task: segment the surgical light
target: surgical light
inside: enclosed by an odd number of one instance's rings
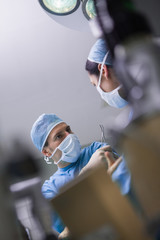
[[[84,15],[88,20],[92,19],[96,16],[96,12],[93,0],[84,0],[82,3],[82,10]]]
[[[80,0],[39,0],[40,3],[43,8],[47,11],[53,14],[57,15],[61,15],[61,16],[70,14],[77,10],[77,8],[78,8],[80,4]]]
[[[95,17],[96,15],[96,13],[94,5],[94,1],[92,0],[39,0],[39,2],[43,9],[44,9],[48,12],[55,15],[63,16],[68,15],[76,11],[81,3],[82,3],[82,11],[85,17],[89,20]]]

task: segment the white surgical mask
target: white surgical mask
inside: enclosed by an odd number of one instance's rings
[[[128,103],[127,101],[120,96],[118,90],[122,87],[121,85],[117,87],[117,88],[112,91],[108,92],[104,92],[100,87],[98,84],[97,89],[97,90],[100,94],[102,99],[107,102],[110,106],[118,108],[122,108],[126,106]]]
[[[79,141],[76,135],[74,134],[69,134],[60,144],[53,152],[51,156],[49,158],[55,157],[54,156],[58,148],[60,150],[62,154],[58,162],[53,162],[57,165],[60,161],[69,162],[67,163],[72,163],[76,162],[79,156],[80,156],[81,146]]]
[[[100,74],[97,87],[97,90],[100,94],[102,99],[107,102],[110,106],[118,108],[122,108],[128,104],[128,102],[120,96],[119,92],[117,91],[122,87],[121,85],[117,87],[117,88],[112,91],[108,92],[104,92],[100,87],[102,75],[103,67],[106,60],[109,52],[108,51],[104,58],[101,66]]]

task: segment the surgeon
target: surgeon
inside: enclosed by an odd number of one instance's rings
[[[57,165],[58,169],[50,178],[51,179],[45,181],[42,187],[42,192],[45,198],[50,200],[56,196],[59,192],[60,188],[80,174],[88,170],[91,169],[101,161],[106,161],[106,165],[110,174],[112,174],[112,180],[116,182],[119,186],[121,190],[122,194],[127,194],[130,189],[130,175],[125,167],[120,164],[121,160],[116,153],[110,146],[103,143],[98,142],[94,142],[89,146],[85,148],[81,149],[81,146],[77,136],[73,133],[69,125],[56,115],[54,114],[41,114],[35,122],[32,127],[31,132],[31,138],[36,148],[43,154],[44,158],[47,163],[51,163],[52,162]],[[53,227],[58,233],[62,232],[65,227],[58,214],[54,213],[53,216]]]
[[[125,92],[122,85],[120,83],[116,76],[115,72],[112,66],[112,58],[109,50],[104,39],[100,38],[95,43],[92,47],[89,53],[86,63],[85,68],[88,72],[91,84],[93,84],[96,88],[100,95],[103,100],[111,106],[117,108],[123,108],[127,106],[128,105],[128,101],[127,101]],[[123,192],[122,194],[127,194],[127,196],[133,205],[136,211],[141,215],[143,215],[142,207],[140,205],[133,188],[130,182],[130,191],[126,193]],[[117,172],[118,170],[119,169],[126,169],[126,164],[124,159],[123,157],[123,161],[121,161],[118,167]],[[130,107],[130,111],[129,113],[128,118],[129,122],[132,119],[133,111]],[[114,172],[112,175],[112,181],[114,177]],[[99,158],[99,156],[96,157]],[[125,182],[122,183],[125,184]]]
[[[86,62],[85,68],[87,71],[89,75],[90,81],[96,88],[100,95],[103,100],[111,106],[117,108],[122,108],[126,106],[128,104],[124,90],[122,86],[118,80],[115,74],[114,70],[112,66],[112,60],[110,52],[107,46],[106,47],[106,42],[102,39],[98,39],[92,47],[89,53],[88,58]]]

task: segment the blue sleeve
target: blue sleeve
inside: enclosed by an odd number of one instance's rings
[[[57,194],[57,189],[54,183],[54,178],[49,179],[51,180],[46,180],[43,185],[41,190],[44,197],[49,200],[53,199]],[[63,222],[55,210],[53,210],[52,213],[52,228],[58,232],[62,232],[65,226]]]
[[[64,230],[65,226],[62,220],[59,215],[58,215],[56,211],[53,211],[52,216],[52,228],[58,232],[60,233]]]
[[[48,180],[46,180],[42,186],[42,189],[41,189],[43,196],[47,199],[51,199],[56,196],[57,193],[57,189],[55,187],[53,183]]]
[[[126,163],[124,159],[124,157],[121,162],[115,171],[113,172],[112,176],[112,180],[117,183],[120,188],[122,194],[125,195],[129,193],[131,186],[131,176],[129,171],[126,165]]]
[[[96,150],[106,145],[105,143],[97,142],[93,142],[91,145],[82,149],[80,158],[79,159],[78,165],[79,171],[77,172],[80,172],[82,168],[86,166],[88,163],[91,157]]]
[[[89,151],[90,155],[90,158],[94,152],[98,149],[107,145],[107,143],[97,142],[92,143],[89,147]]]

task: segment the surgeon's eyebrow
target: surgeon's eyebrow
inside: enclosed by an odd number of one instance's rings
[[[70,134],[71,130],[71,129],[69,125],[65,126],[64,125],[63,129],[60,130],[56,133],[55,134],[53,137],[53,140],[55,141],[58,139],[55,139],[59,136],[62,137],[63,136],[65,131],[69,132]]]

